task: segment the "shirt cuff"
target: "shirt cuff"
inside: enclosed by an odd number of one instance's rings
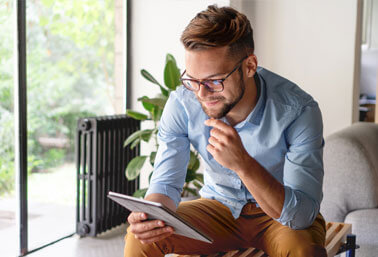
[[[181,200],[181,191],[177,188],[168,185],[162,184],[151,184],[148,189],[146,193],[146,196],[150,194],[157,193],[165,195],[172,199],[177,208]]]
[[[288,186],[284,186],[285,194],[285,199],[283,208],[281,214],[279,218],[274,220],[279,222],[283,225],[287,226],[293,229],[304,229],[310,226],[313,222],[318,214],[319,208],[316,208],[313,201],[301,192],[299,191],[295,191]]]

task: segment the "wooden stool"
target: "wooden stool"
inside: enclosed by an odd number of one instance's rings
[[[331,222],[326,223],[326,239],[325,246],[327,253],[328,257],[332,257],[339,253],[349,250],[354,252],[355,249],[359,247],[355,245],[355,240],[346,244],[347,235],[351,233],[352,225],[343,223]],[[258,249],[252,248],[245,249],[235,250],[227,252],[208,255],[208,257],[261,257],[269,257],[263,251]],[[200,257],[205,255],[172,255],[178,257]]]

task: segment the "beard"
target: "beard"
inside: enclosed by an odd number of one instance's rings
[[[240,79],[237,95],[228,101],[225,97],[221,96],[210,97],[205,99],[201,99],[197,98],[201,105],[204,111],[209,117],[217,119],[220,119],[226,116],[233,107],[241,100],[244,95],[245,89],[245,85],[244,80]],[[207,107],[202,103],[205,101],[219,101],[222,105],[219,109],[215,110],[216,109],[211,109]]]

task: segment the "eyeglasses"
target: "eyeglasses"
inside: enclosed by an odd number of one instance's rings
[[[204,86],[208,92],[222,92],[224,89],[224,81],[230,76],[240,67],[242,63],[248,56],[245,56],[239,61],[231,72],[225,77],[221,79],[204,79],[200,80],[188,78],[183,78],[183,77],[186,72],[186,70],[184,71],[180,77],[180,80],[183,85],[189,90],[194,91],[199,91],[201,83]]]

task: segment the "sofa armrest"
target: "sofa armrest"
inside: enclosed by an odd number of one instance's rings
[[[378,124],[370,123],[357,123],[332,135],[325,139],[324,158],[324,174],[323,193],[324,197],[321,206],[321,212],[327,221],[332,221],[343,222],[347,214],[352,211],[360,209],[377,208],[378,202]]]

